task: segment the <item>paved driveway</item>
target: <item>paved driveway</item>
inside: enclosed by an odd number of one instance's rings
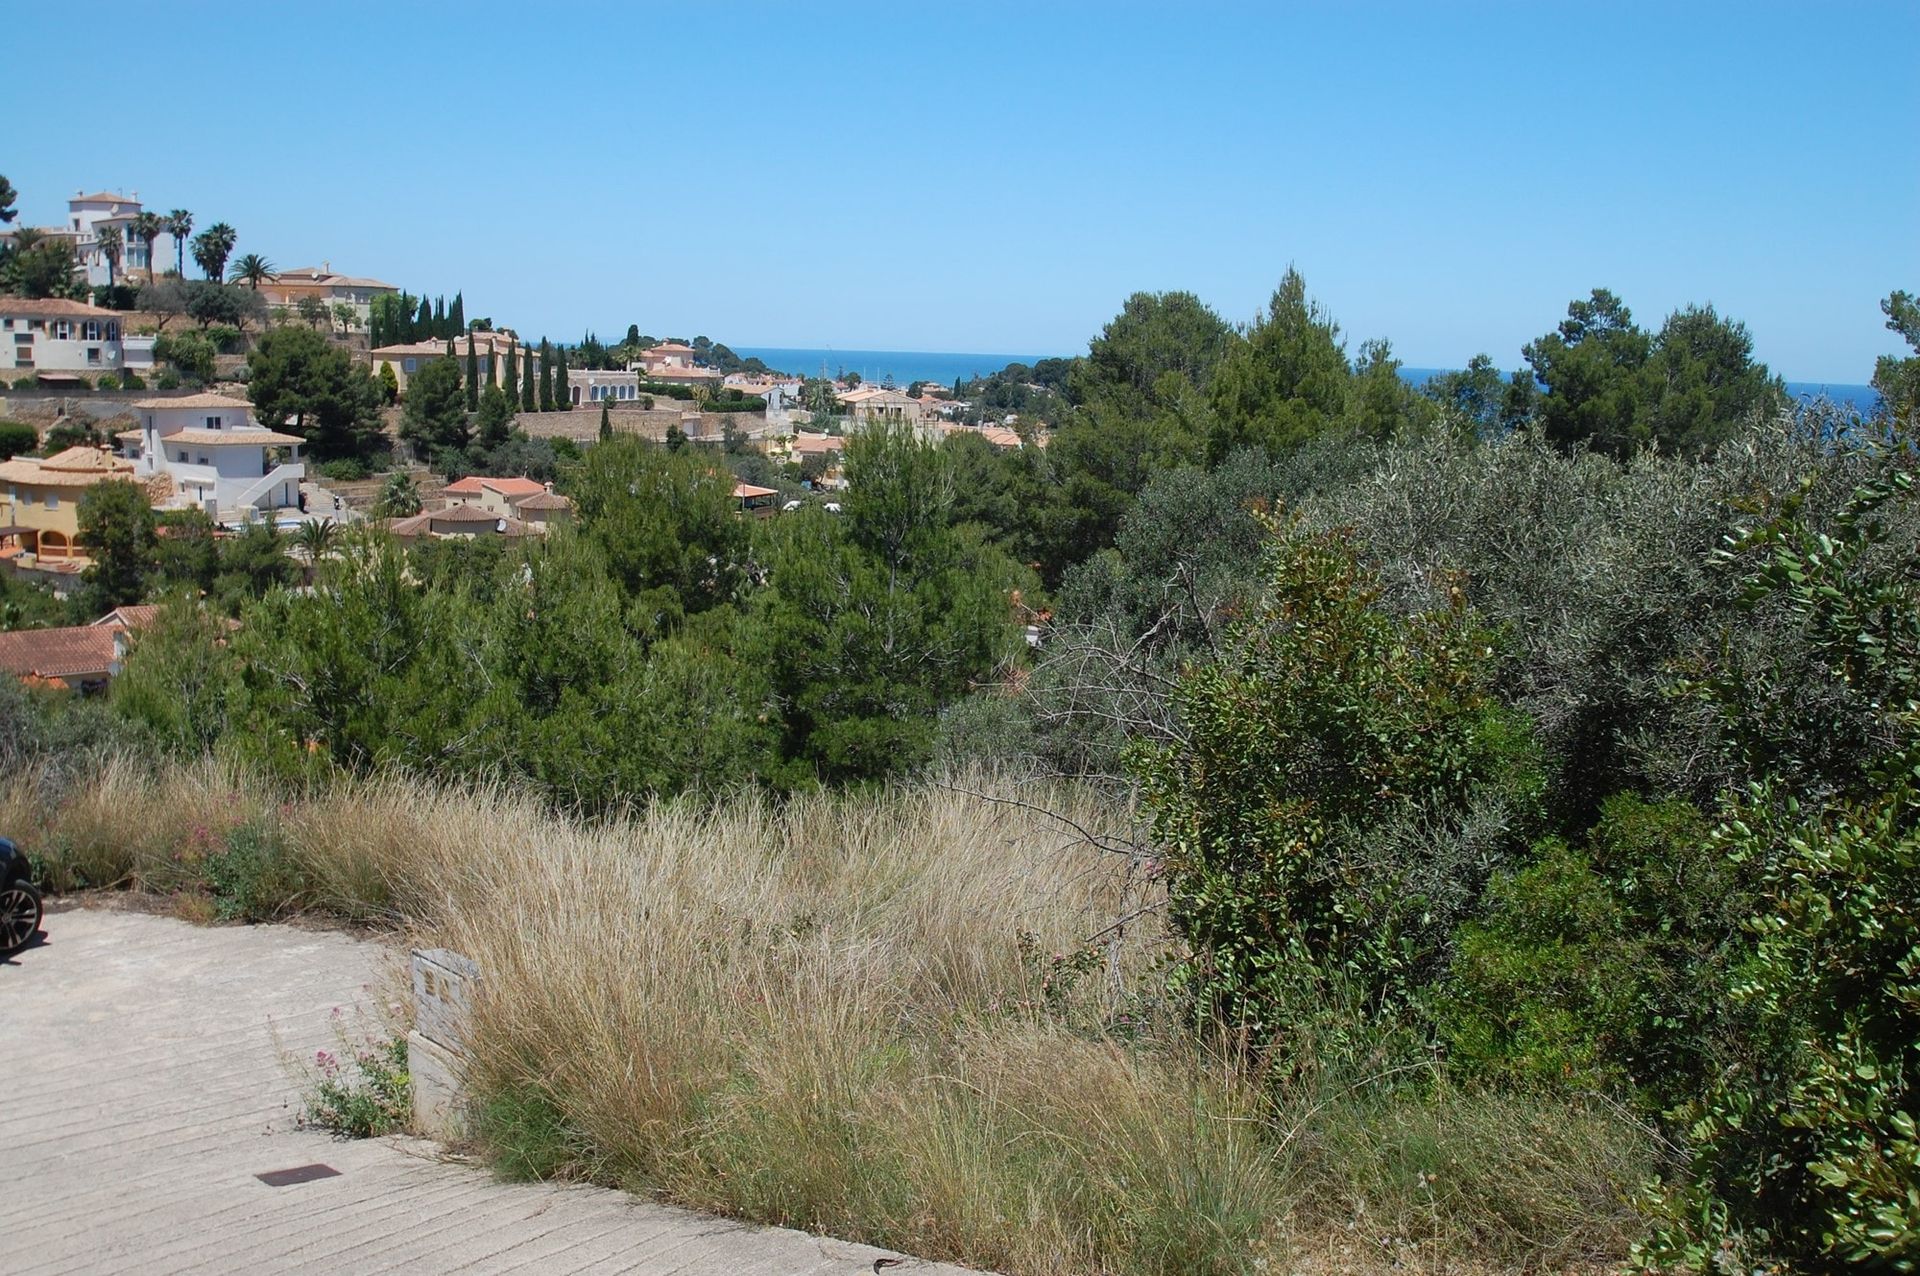
[[[370,1004],[386,987],[394,956],[381,945],[281,926],[198,928],[173,920],[129,912],[73,910],[48,915],[48,941],[0,965],[0,1272],[12,1276],[121,1272],[486,1273],[680,1273],[719,1276],[862,1273],[885,1251],[785,1230],[745,1226],[644,1202],[607,1190],[496,1183],[481,1170],[437,1160],[434,1145],[408,1139],[345,1142],[296,1128],[299,1084],[282,1058],[333,1046],[332,1010]],[[338,1175],[272,1188],[255,1175],[317,1163]],[[903,1276],[961,1271],[915,1260],[895,1270]]]

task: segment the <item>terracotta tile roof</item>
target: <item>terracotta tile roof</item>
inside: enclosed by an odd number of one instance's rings
[[[822,434],[795,433],[793,440],[793,449],[796,453],[820,455],[844,450],[844,439]]]
[[[438,510],[430,511],[427,516],[434,521],[458,523],[493,523],[501,520],[499,515],[476,506],[468,505],[450,505]]]
[[[459,534],[466,531],[478,532],[482,526],[498,528],[499,534],[510,538],[528,535],[528,525],[516,519],[502,518],[474,507],[455,505],[405,518],[390,520],[384,525],[391,534],[405,538],[434,535],[436,524],[451,525],[458,530],[449,534]]]
[[[232,408],[251,410],[252,405],[249,401],[211,392],[207,392],[174,398],[158,398],[135,401],[133,405],[136,409],[156,411],[171,409]]]
[[[19,677],[58,678],[93,674],[105,677],[116,658],[116,638],[126,631],[122,626],[88,626],[0,632],[0,671]]]
[[[563,510],[571,508],[571,502],[567,497],[544,491],[529,496],[514,504],[517,511]]]
[[[0,482],[60,487],[86,487],[103,480],[133,480],[133,462],[94,448],[77,446],[45,459],[17,457],[0,464]]]
[[[108,202],[114,202],[138,206],[139,202],[124,195],[107,192],[99,192],[94,194],[79,196],[69,203]]]
[[[279,272],[272,277],[271,282],[304,285],[322,285],[332,287],[364,287],[397,290],[394,286],[372,278],[352,277],[308,266]]]
[[[737,482],[734,488],[733,494],[736,499],[743,499],[760,496],[777,495],[777,489],[768,488]]]
[[[119,319],[120,312],[98,308],[85,303],[64,299],[31,299],[11,297],[0,297],[0,315],[34,317],[67,317]]]
[[[118,626],[124,628],[138,630],[150,629],[157,621],[160,609],[158,605],[148,604],[120,606],[91,623],[92,627]]]
[[[302,437],[264,429],[224,429],[214,430],[195,427],[182,429],[162,436],[161,443],[177,441],[198,446],[258,446],[303,444],[307,441]]]
[[[445,492],[460,495],[480,495],[485,490],[490,489],[508,497],[517,495],[528,496],[544,493],[546,489],[543,483],[522,477],[470,476],[447,486]]]

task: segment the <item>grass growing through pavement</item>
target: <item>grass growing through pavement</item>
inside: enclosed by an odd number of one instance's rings
[[[24,777],[0,797],[0,812],[57,886],[126,884],[261,917],[300,907],[389,925],[478,959],[487,982],[476,1039],[477,1141],[503,1173],[596,1181],[692,1205],[1016,1273],[1235,1273],[1289,1268],[1566,1268],[1618,1259],[1638,1230],[1627,1197],[1654,1169],[1653,1139],[1608,1109],[1455,1088],[1420,1072],[1383,1079],[1331,1066],[1281,1083],[1249,1074],[1183,1031],[1153,992],[1168,938],[1150,913],[1113,935],[1108,923],[1156,903],[1153,877],[1129,857],[1101,852],[1033,812],[944,789],[659,805],[593,824],[562,818],[503,788],[445,789],[393,779],[286,797],[215,763],[156,771],[118,761],[62,803],[45,803]],[[1112,820],[1092,795],[1067,789],[1043,797],[1091,828]]]

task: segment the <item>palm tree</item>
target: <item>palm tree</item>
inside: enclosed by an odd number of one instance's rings
[[[107,266],[109,277],[109,288],[113,287],[116,281],[116,273],[123,254],[124,246],[124,238],[122,230],[117,226],[109,225],[100,229],[97,237],[98,249]]]
[[[417,515],[421,510],[422,503],[412,478],[403,471],[397,471],[392,474],[371,511],[374,517],[396,518]]]
[[[217,223],[205,230],[193,240],[193,255],[206,274],[208,280],[218,282],[224,277],[226,264],[237,239],[237,232],[225,223]]]
[[[159,275],[153,257],[153,246],[160,234],[164,232],[166,223],[158,214],[148,211],[142,211],[133,218],[129,228],[130,237],[143,243],[146,250],[146,266],[149,283]]]
[[[167,232],[174,237],[176,244],[176,273],[184,277],[184,257],[187,238],[191,233],[194,219],[191,213],[184,209],[175,209],[168,214],[165,220]]]
[[[262,281],[271,279],[275,272],[274,265],[258,253],[249,253],[241,257],[234,265],[229,277],[230,281],[244,280],[255,292]]]
[[[331,552],[337,539],[338,526],[332,519],[320,519],[303,522],[294,537],[295,544],[306,556],[310,564],[317,564]]]

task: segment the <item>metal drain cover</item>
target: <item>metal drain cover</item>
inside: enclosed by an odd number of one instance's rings
[[[271,1187],[281,1187],[339,1176],[340,1172],[324,1164],[315,1163],[292,1168],[260,1173],[255,1176],[261,1182]]]

